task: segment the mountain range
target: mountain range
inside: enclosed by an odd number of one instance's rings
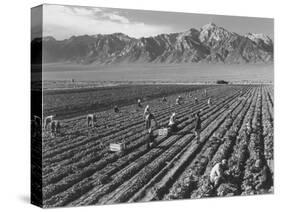
[[[229,64],[238,63],[273,63],[273,41],[267,35],[249,33],[245,35],[240,35],[234,32],[229,31],[210,22],[199,29],[192,28],[184,32],[165,34],[161,34],[156,36],[144,37],[137,39],[126,35],[122,33],[117,33],[102,35],[103,34],[77,36],[73,36],[68,39],[62,40],[57,40],[51,36],[33,39],[31,43],[32,53],[32,63],[38,63],[40,52],[43,43],[43,63],[68,62],[82,64],[93,64],[136,63],[136,62],[143,63],[225,63]]]

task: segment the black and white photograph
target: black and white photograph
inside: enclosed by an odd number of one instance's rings
[[[175,12],[98,7],[43,4],[31,9],[31,188],[31,203],[45,208],[176,200],[195,199],[200,205],[201,199],[214,197],[218,198],[267,194],[274,195],[274,19],[270,18]]]

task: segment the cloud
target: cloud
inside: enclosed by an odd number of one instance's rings
[[[141,37],[145,37],[158,34],[170,32],[173,30],[167,26],[154,25],[147,23],[131,21],[129,17],[126,17],[118,12],[117,10],[100,8],[82,7],[77,7],[57,5],[44,5],[44,9],[43,16],[44,27],[43,32],[44,36],[53,36],[59,40],[71,37],[73,35],[82,35],[89,34],[87,35],[100,34],[108,34],[117,32],[121,32],[130,36],[138,38]]]
[[[103,17],[107,17],[111,20],[113,21],[117,21],[124,24],[130,24],[130,22],[126,17],[111,13],[107,13],[103,14]]]

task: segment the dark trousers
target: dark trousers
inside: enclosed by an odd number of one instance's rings
[[[151,126],[151,120],[147,119],[145,121],[145,125],[146,129],[149,129]]]
[[[176,124],[171,124],[173,125],[168,126],[170,130],[171,133],[177,132],[178,130],[178,128]]]
[[[152,131],[151,134],[150,132],[146,138],[146,145],[147,149],[150,149],[151,145],[152,142],[152,145],[154,141],[154,137]]]

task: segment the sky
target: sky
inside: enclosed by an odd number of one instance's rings
[[[58,40],[66,39],[74,35],[76,36],[81,35],[107,34],[120,32],[136,38],[153,36],[164,33],[181,32],[186,31],[191,28],[199,29],[206,24],[211,22],[230,31],[243,35],[249,33],[262,33],[272,38],[274,34],[273,27],[274,23],[273,19],[267,18],[242,17],[234,16],[226,16],[203,14],[182,13],[139,10],[133,10],[110,8],[86,7],[76,6],[50,5],[46,4],[43,9],[43,36],[52,36]]]

